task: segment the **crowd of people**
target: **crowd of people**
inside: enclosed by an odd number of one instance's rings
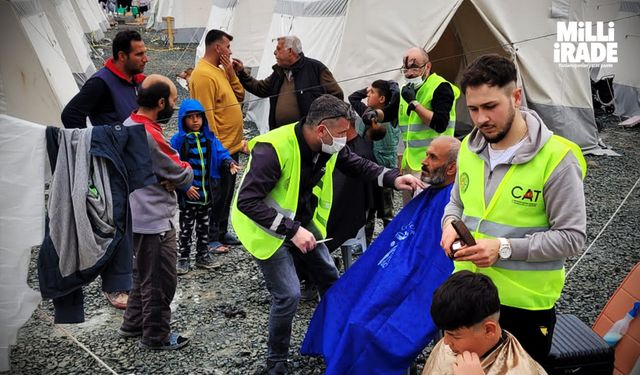
[[[455,273],[434,292],[430,315],[445,337],[434,347],[423,374],[466,374],[543,374],[555,324],[555,306],[564,285],[564,260],[580,251],[586,238],[586,215],[582,182],[587,168],[578,146],[552,133],[535,112],[524,108],[514,63],[501,55],[482,55],[463,72],[460,88],[433,71],[428,52],[414,46],[401,57],[404,82],[378,80],[350,94],[346,103],[340,86],[324,63],[304,55],[301,41],[295,36],[278,37],[272,74],[260,81],[251,76],[231,51],[232,36],[221,30],[209,30],[205,38],[205,53],[191,73],[188,84],[190,99],[177,103],[177,88],[168,77],[142,74],[148,59],[145,45],[138,31],[120,31],[113,40],[113,55],[61,112],[65,128],[144,125],[154,180],[130,193],[127,211],[131,217],[122,240],[133,248],[131,290],[104,289],[108,301],[126,311],[119,332],[123,337],[137,337],[141,348],[156,350],[180,349],[190,341],[170,328],[171,308],[179,276],[191,271],[191,250],[195,247],[195,267],[213,270],[219,266],[217,255],[229,252],[229,246],[240,245],[254,258],[272,298],[268,324],[267,374],[286,374],[292,324],[300,299],[321,299],[340,277],[339,266],[330,253],[355,239],[365,248],[372,243],[376,217],[387,228],[394,220],[394,190],[403,191],[403,204],[425,199],[427,209],[444,213],[430,224],[436,227],[432,248],[445,255]],[[246,91],[270,100],[269,131],[250,140],[244,139],[242,105]],[[456,121],[456,103],[463,93],[475,128],[462,142],[453,137]],[[452,222],[463,221],[477,243],[451,247],[461,237]],[[168,122],[179,105],[178,129],[175,135],[165,134],[162,125]],[[240,165],[240,153],[249,154],[247,165]],[[236,178],[242,170],[242,178],[236,191]]]

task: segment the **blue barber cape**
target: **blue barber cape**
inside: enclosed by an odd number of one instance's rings
[[[391,222],[368,249],[340,279],[328,290],[314,313],[301,349],[303,355],[323,355],[327,365],[326,374],[403,374],[436,333],[436,328],[429,315],[433,291],[453,272],[453,264],[440,247],[441,231],[441,219],[450,195],[452,184],[442,189],[428,188],[412,200]]]

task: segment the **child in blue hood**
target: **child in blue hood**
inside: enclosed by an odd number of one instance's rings
[[[209,211],[211,207],[211,191],[220,179],[219,168],[228,168],[231,174],[235,174],[240,168],[220,142],[209,128],[204,108],[197,100],[187,99],[182,102],[179,110],[178,131],[171,139],[171,146],[179,152],[181,160],[186,161],[192,166],[194,177],[192,185],[185,190],[178,192],[180,211],[179,257],[177,267],[177,275],[187,274],[190,268],[189,260],[193,227],[195,223],[196,239],[196,266],[208,269],[215,268],[215,263],[208,245]],[[216,248],[216,252],[223,252]]]

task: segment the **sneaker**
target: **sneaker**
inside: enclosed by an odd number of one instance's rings
[[[138,346],[142,349],[153,350],[176,350],[181,348],[185,346],[189,343],[190,339],[179,335],[179,334],[173,332],[169,334],[169,340],[165,343],[161,345],[151,345],[145,344],[142,340],[138,342]]]
[[[207,269],[216,269],[221,267],[221,264],[214,260],[213,256],[209,253],[206,253],[205,255],[198,257],[196,257],[196,261],[195,263],[196,267]]]
[[[178,262],[176,267],[177,275],[183,275],[188,273],[190,269],[190,262],[188,258],[179,258]]]
[[[300,296],[301,294],[300,301],[312,301],[319,302],[319,296],[317,288],[313,283],[307,280],[300,280]]]
[[[128,292],[121,291],[119,292],[104,292],[105,297],[110,304],[114,307],[118,309],[125,310],[127,306],[128,298]]]
[[[288,373],[287,364],[286,360],[284,361],[273,361],[267,360],[266,374],[269,375],[287,375]]]

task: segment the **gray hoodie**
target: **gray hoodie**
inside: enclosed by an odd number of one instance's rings
[[[543,193],[550,230],[535,233],[522,238],[510,238],[512,250],[512,260],[529,261],[539,261],[562,260],[579,252],[584,245],[586,237],[586,211],[581,168],[574,154],[569,151],[550,176],[543,189]],[[521,112],[528,128],[528,135],[523,144],[507,164],[497,165],[493,171],[490,170],[488,144],[476,127],[469,135],[469,150],[478,154],[484,162],[485,202],[490,202],[497,188],[512,164],[523,164],[532,159],[551,137],[553,133],[548,129],[536,112],[522,108]],[[461,218],[464,207],[460,198],[457,174],[455,184],[451,191],[451,199],[444,212],[443,223],[449,218]]]
[[[188,163],[180,161],[178,153],[173,149],[163,135],[160,126],[146,117],[133,113],[123,124],[128,125],[134,123],[143,123],[145,127],[150,156],[152,161],[153,171],[159,182],[142,188],[134,191],[129,197],[132,215],[132,228],[134,233],[145,234],[159,234],[176,227],[172,221],[176,213],[177,207],[177,197],[175,191],[169,192],[159,183],[163,181],[167,181],[177,188],[184,188],[189,186],[193,179],[193,172]]]

